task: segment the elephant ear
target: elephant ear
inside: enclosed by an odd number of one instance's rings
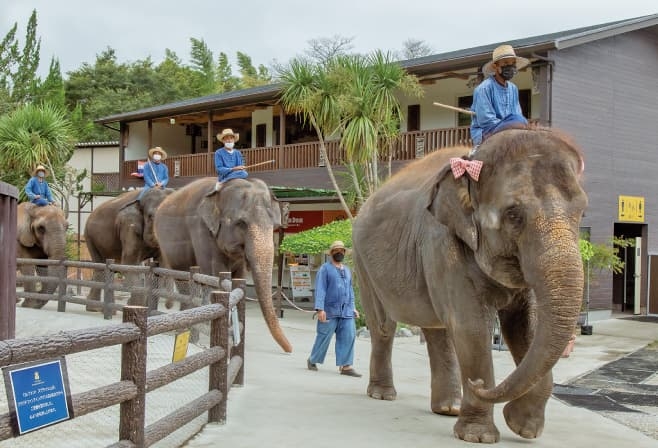
[[[270,190],[270,202],[272,213],[272,221],[273,229],[277,230],[282,227],[283,223],[287,223],[287,218],[289,206],[289,202],[280,202],[274,195]],[[283,220],[285,215],[285,221]]]
[[[220,224],[220,212],[218,204],[220,192],[213,191],[203,196],[197,209],[201,218],[214,237],[218,235]]]
[[[447,227],[474,252],[478,250],[478,229],[475,223],[474,216],[475,201],[471,193],[471,181],[466,174],[458,179],[454,179],[449,165],[440,171],[430,193],[429,202],[427,209],[439,222]]]
[[[18,240],[22,246],[27,247],[32,247],[36,245],[36,239],[32,229],[32,223],[35,216],[34,214],[36,205],[32,204],[26,204],[24,208],[23,219],[18,225],[17,232]]]

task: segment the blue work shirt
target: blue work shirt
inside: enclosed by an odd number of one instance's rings
[[[25,191],[30,201],[33,202],[36,195],[40,195],[41,199],[45,199],[49,202],[54,202],[52,194],[48,184],[44,179],[41,183],[38,176],[33,176],[28,182],[25,187]]]
[[[472,117],[471,128],[471,138],[476,146],[482,143],[482,140],[492,133],[500,123],[514,116],[519,117],[513,121],[527,124],[527,120],[522,117],[522,112],[519,101],[519,92],[517,86],[508,80],[505,87],[498,83],[493,74],[476,87],[473,97],[473,103],[471,109],[476,114]]]
[[[223,147],[216,150],[214,158],[216,170],[220,182],[236,178],[244,178],[248,177],[248,173],[244,170],[230,171],[234,167],[244,165],[243,156],[239,150],[235,149],[231,153],[224,147]]]
[[[157,163],[153,161],[149,160],[143,167],[143,177],[146,189],[155,187],[156,182],[160,183],[162,188],[166,187],[169,179],[168,171],[168,167],[163,163]]]
[[[315,309],[325,311],[327,319],[336,318],[354,318],[355,303],[354,292],[352,284],[352,274],[349,268],[343,264],[341,270],[329,262],[325,262],[316,275],[315,292]]]

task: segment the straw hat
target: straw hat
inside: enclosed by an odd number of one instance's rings
[[[228,129],[225,129],[221,132],[217,134],[217,140],[222,141],[222,143],[225,137],[230,135],[234,137],[234,141],[237,142],[239,139],[239,133],[234,133],[231,128],[226,128]]]
[[[159,152],[162,156],[162,160],[166,159],[167,157],[167,153],[160,147],[155,147],[148,150],[148,157],[151,158],[152,158],[154,153],[157,152]]]
[[[343,242],[339,240],[335,240],[331,245],[327,253],[330,255],[337,251],[343,250],[341,251],[345,252],[347,250]]]
[[[47,169],[42,165],[38,165],[34,170],[32,175],[35,176],[36,176],[38,171],[44,171],[45,175],[49,174],[48,173]]]
[[[517,56],[512,46],[507,44],[501,45],[494,49],[492,56],[492,60],[487,63],[483,66],[482,71],[487,76],[496,72],[493,67],[494,63],[502,59],[511,58],[516,58],[516,66],[517,70],[521,70],[530,64],[530,61],[526,58]]]

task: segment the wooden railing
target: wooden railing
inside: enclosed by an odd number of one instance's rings
[[[210,294],[210,303],[183,311],[148,317],[149,307],[121,306],[124,323],[80,330],[62,331],[55,335],[6,340],[0,343],[0,367],[44,360],[121,344],[121,381],[72,395],[71,399],[74,417],[79,417],[115,405],[120,404],[118,442],[111,447],[148,447],[163,439],[204,413],[208,412],[208,422],[225,423],[227,416],[227,398],[231,385],[244,385],[245,279],[232,279],[229,272],[220,273],[218,277],[182,272],[183,277],[187,274],[198,277],[196,281],[221,289]],[[167,364],[154,370],[147,371],[147,338],[167,332],[185,329],[210,320],[210,348],[174,363]],[[193,373],[205,367],[209,368],[209,391],[185,404],[172,413],[148,425],[145,420],[148,393]],[[31,297],[43,300],[58,300],[60,304],[75,301],[61,294],[70,279],[42,277],[41,282],[59,281],[60,295],[50,295],[32,293]],[[0,441],[15,437],[12,414],[0,414]],[[237,321],[229,322],[229,310],[237,308]],[[239,340],[230,339],[234,332],[239,332]],[[121,265],[112,265],[118,271]],[[170,277],[175,271],[167,271]]]
[[[319,141],[279,146],[251,148],[241,150],[247,165],[251,165],[274,160],[275,163],[262,165],[252,168],[251,171],[271,171],[287,169],[301,169],[322,166]],[[441,148],[462,145],[471,145],[469,127],[455,127],[402,133],[392,146],[392,155],[394,161],[410,160],[416,158],[421,149],[425,155]],[[169,169],[170,176],[192,177],[215,176],[213,153],[169,156],[165,162]],[[344,150],[340,147],[338,139],[325,142],[329,160],[332,165],[342,165],[345,160]],[[123,180],[130,178],[130,174],[137,171],[137,159],[123,162],[121,174]],[[382,160],[388,159],[388,154],[382,153]]]

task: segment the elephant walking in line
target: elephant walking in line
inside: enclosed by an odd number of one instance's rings
[[[92,261],[104,263],[107,259],[114,259],[117,263],[129,265],[137,265],[149,258],[159,259],[159,253],[158,244],[155,238],[153,221],[156,210],[165,198],[174,191],[170,189],[149,189],[138,202],[140,190],[130,191],[102,204],[91,213],[85,225],[85,239]],[[144,294],[132,293],[128,304],[146,306]],[[89,300],[100,300],[100,288],[92,288],[87,296]],[[125,274],[128,285],[137,283],[137,274]],[[103,281],[103,272],[96,270],[94,274],[94,281]],[[88,305],[86,310],[97,311],[101,310],[100,306]]]
[[[31,203],[25,202],[19,204],[17,208],[17,258],[60,260],[66,258],[66,234],[68,227],[68,223],[61,209],[55,206],[38,206]],[[22,307],[41,308],[48,302],[42,300],[26,298],[22,303]],[[58,286],[55,282],[44,283],[40,292],[47,294],[53,294]],[[35,275],[35,266],[20,266],[21,275]],[[62,268],[57,266],[52,266],[47,269],[47,276],[58,277]],[[26,292],[36,292],[36,286],[35,281],[25,281],[23,285]],[[45,273],[45,269],[37,268],[36,272]]]
[[[420,326],[426,339],[431,371],[431,409],[434,413],[458,416],[454,429],[455,436],[468,442],[499,442],[500,434],[493,421],[493,404],[505,402],[504,417],[511,430],[525,438],[537,438],[543,431],[545,407],[552,391],[552,370],[574,330],[583,294],[583,272],[579,246],[579,224],[588,200],[580,184],[584,164],[580,151],[558,132],[549,130],[508,130],[490,137],[470,160],[467,148],[443,149],[405,167],[367,200],[353,226],[354,262],[371,339],[370,378],[366,394],[375,399],[392,400],[396,399],[391,360],[396,321]],[[503,335],[517,366],[497,387],[494,380],[491,331],[496,312],[500,320]]]
[[[220,272],[231,272],[234,278],[246,278],[247,268],[251,271],[259,304],[265,320],[274,339],[286,352],[292,352],[292,347],[279,325],[272,301],[272,271],[274,255],[273,231],[281,226],[281,206],[264,182],[258,179],[235,179],[225,182],[219,191],[214,190],[216,177],[196,180],[166,198],[156,212],[155,221],[155,233],[160,246],[162,261],[165,267],[178,270],[188,270],[192,266],[199,266],[202,274],[216,275]]]

